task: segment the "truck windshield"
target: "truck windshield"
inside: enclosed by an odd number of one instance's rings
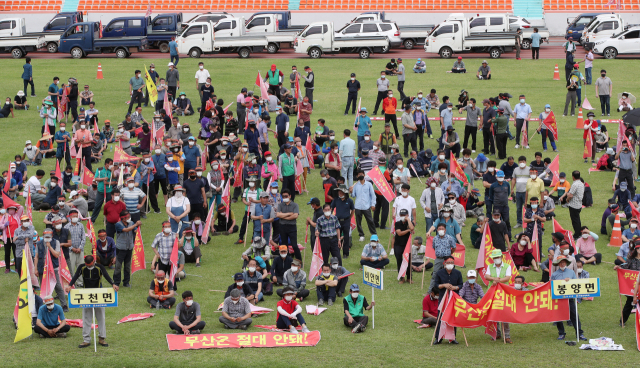
[[[438,35],[453,33],[454,31],[453,25],[444,25],[440,27],[439,27],[433,35],[435,37],[440,36]]]
[[[305,37],[316,34],[320,34],[324,33],[322,30],[322,26],[311,26],[313,27],[309,27],[302,33],[301,37]]]

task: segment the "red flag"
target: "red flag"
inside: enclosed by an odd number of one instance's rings
[[[528,139],[527,122],[524,122],[521,129],[521,145],[523,148],[529,145],[528,143]]]
[[[32,216],[32,200],[30,191],[28,191],[27,197],[25,205],[26,209],[26,213],[30,220],[33,221]]]
[[[42,278],[42,283],[40,292],[41,296],[48,296],[52,295],[56,285],[56,278],[54,270],[52,263],[50,251],[49,251],[48,247],[45,247],[46,254],[45,259],[45,263]],[[61,251],[59,257],[64,258],[64,255]]]
[[[533,256],[536,261],[536,263],[539,263],[541,258],[539,242],[538,233],[538,227],[537,222],[534,222],[533,234],[532,236],[531,243],[533,254]]]
[[[85,166],[83,164],[83,171],[82,180],[82,184],[89,186],[92,185],[93,182],[95,177],[94,173]]]
[[[134,247],[132,256],[131,275],[137,271],[146,269],[146,264],[145,260],[144,247],[140,227],[138,227],[136,231],[136,235],[134,243]]]
[[[583,158],[588,158],[592,156],[592,146],[593,144],[591,134],[589,133],[586,138],[583,151]]]
[[[56,160],[55,176],[58,178],[59,183],[62,183],[63,181],[62,175],[61,172],[60,164],[60,160]]]
[[[636,312],[635,315],[635,326],[636,336],[637,348],[640,352],[640,313]]]
[[[469,184],[469,183],[466,176],[464,172],[455,158],[453,153],[451,150],[450,155],[450,170],[456,177],[459,180],[466,186],[470,185]]]
[[[309,163],[309,170],[313,169],[314,165],[315,166],[314,162],[313,153],[313,144],[311,139],[309,135],[308,134],[307,140],[305,145],[306,153],[307,158]]]
[[[168,98],[168,93],[165,92],[164,96],[164,100],[163,105],[167,116],[171,119],[172,119],[172,106],[169,101]]]
[[[100,19],[99,24],[99,29],[98,27],[99,33],[99,38],[102,38],[103,36],[103,29],[102,22]]]
[[[390,204],[395,198],[393,190],[377,165],[365,175],[370,178],[374,184],[376,189],[380,191],[380,192]]]
[[[213,219],[213,214],[215,207],[215,200],[213,200],[210,207],[208,213],[205,223],[204,229],[201,237],[202,241],[200,242],[205,243],[208,241],[209,237],[209,230],[211,225],[212,217]]]
[[[640,212],[633,203],[633,202],[629,200],[629,204],[632,211],[632,217],[635,217],[636,219],[640,219]]]
[[[89,218],[87,222],[86,227],[89,237],[90,242],[92,246],[92,255],[94,256],[94,260],[96,257],[97,241],[95,232],[93,224],[91,219]]]
[[[315,247],[314,247],[312,260],[309,273],[309,281],[312,281],[314,277],[318,276],[320,273],[324,262],[323,257],[321,250],[321,246],[320,242],[319,237],[317,237]]]
[[[259,82],[261,83],[257,84],[260,86],[261,94],[261,99],[267,99],[268,94],[267,91],[267,87],[262,77],[261,76],[260,71],[258,74]]]
[[[411,254],[412,236],[410,235],[404,250],[403,252],[402,261],[399,272],[398,273],[398,280],[399,280],[405,276],[409,265],[409,259]]]
[[[557,142],[558,140],[558,129],[556,120],[553,112],[550,112],[548,116],[542,122],[545,126],[553,135],[555,141]]]
[[[139,159],[138,157],[129,155],[121,148],[119,146],[115,146],[114,149],[114,156],[113,158],[115,163],[134,161],[138,161]]]
[[[10,186],[12,177],[11,166],[11,161],[9,165],[9,169],[7,172],[7,176],[5,185],[3,191],[8,193],[10,189]],[[5,207],[6,209],[6,204]]]
[[[74,168],[73,175],[79,176],[80,174],[80,168],[82,160],[82,158],[76,158],[75,161],[76,162]],[[82,151],[78,151],[79,153]]]
[[[59,268],[60,280],[62,284],[63,289],[63,291],[66,286],[68,286],[72,278],[72,275],[69,270],[68,267],[64,254],[62,254],[58,257],[59,263]],[[75,272],[77,270],[74,270],[74,274]],[[74,287],[71,288],[75,288],[75,285]],[[66,291],[65,294],[66,296]]]
[[[559,181],[559,155],[557,155],[548,167],[548,168],[552,174],[553,178],[552,181],[551,186],[555,186]]]
[[[229,108],[233,103],[234,102],[232,102],[223,109],[223,112],[226,114]]]
[[[145,17],[149,17],[152,13],[152,10],[151,5],[148,5],[148,7],[145,14]]]
[[[205,107],[205,111],[211,110],[215,108],[215,104],[213,102],[211,98],[206,102]]]
[[[3,202],[4,208],[8,208],[10,206],[17,206],[15,207],[19,209],[16,213],[19,219],[19,217],[23,211],[23,207],[19,204],[11,199],[3,192],[2,195]]]
[[[574,249],[574,255],[577,254],[577,250],[576,245],[574,241],[573,234],[573,232],[568,230],[563,229],[561,225],[558,222],[554,216],[553,221],[553,232],[559,232],[564,234],[565,241],[567,241]]]
[[[258,75],[256,77],[255,84],[256,86],[260,86],[262,78],[261,79],[260,72],[258,72]]]
[[[454,265],[461,267],[465,267],[466,247],[460,244],[456,244],[456,248],[452,251],[451,256],[454,257]],[[432,259],[436,259],[435,252],[433,245],[433,236],[427,236],[425,246],[425,257]]]
[[[244,162],[245,161],[241,160],[240,161],[236,167],[235,170],[234,180],[233,187],[241,187],[243,186],[242,173],[244,166]]]
[[[171,279],[173,284],[175,285],[175,278],[177,273],[178,267],[178,237],[176,233],[171,256],[170,255],[171,271]]]
[[[225,216],[228,220],[231,201],[230,200],[231,194],[230,189],[231,185],[230,184],[230,180],[227,180],[227,182],[223,190],[223,192],[221,196],[221,201],[224,202],[225,206]]]

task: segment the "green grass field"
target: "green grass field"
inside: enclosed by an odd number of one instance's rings
[[[168,352],[165,338],[174,310],[160,311],[152,319],[118,325],[117,321],[127,315],[150,311],[145,297],[153,274],[148,269],[132,275],[132,289],[121,288],[118,308],[106,309],[108,348],[78,349],[82,329],[73,328],[66,339],[44,340],[35,337],[13,344],[15,332],[11,319],[18,290],[18,278],[15,273],[0,276],[0,342],[4,366],[66,365],[73,366],[177,366],[196,362],[200,365],[232,367],[248,366],[324,366],[328,363],[388,366],[421,366],[426,359],[443,366],[513,366],[518,361],[527,366],[576,365],[610,366],[637,363],[633,320],[623,329],[617,325],[620,314],[616,276],[611,264],[584,267],[590,274],[601,279],[602,297],[578,305],[587,338],[610,337],[627,350],[618,353],[584,352],[556,340],[558,330],[550,324],[512,326],[513,346],[493,341],[480,330],[465,330],[469,345],[429,347],[433,329],[418,330],[412,320],[421,317],[421,302],[426,290],[421,290],[420,283],[397,285],[395,257],[385,271],[385,291],[376,292],[376,329],[369,328],[364,334],[353,335],[342,323],[342,300],[319,316],[305,316],[311,330],[321,330],[322,339],[316,347],[275,350],[248,349],[244,350],[225,349]],[[575,129],[575,117],[561,117],[565,99],[564,82],[552,80],[554,65],[559,64],[562,73],[563,60],[496,60],[491,62],[493,80],[477,81],[474,73],[459,75],[445,73],[453,61],[428,59],[426,75],[409,73],[405,86],[406,93],[415,96],[418,90],[436,88],[440,97],[447,95],[455,98],[463,87],[478,101],[506,91],[516,96],[524,92],[536,118],[548,102],[558,118],[561,171],[580,170],[593,191],[594,207],[582,210],[582,222],[598,233],[602,213],[611,194],[612,173],[586,173],[591,164],[584,164],[582,158],[582,132]],[[80,85],[89,84],[94,92],[101,122],[108,118],[115,123],[124,119],[128,98],[128,81],[135,71],[154,61],[162,75],[168,60],[131,59],[33,60],[37,98],[30,99],[32,106],[38,105],[53,77],[76,77]],[[287,75],[290,65],[312,65],[316,76],[315,108],[312,119],[325,118],[329,128],[339,132],[352,126],[353,117],[342,117],[346,95],[345,83],[354,71],[363,87],[360,94],[364,106],[372,111],[376,96],[375,81],[387,61],[350,59],[294,60],[279,59],[275,62]],[[202,268],[187,263],[186,272],[191,275],[179,284],[179,293],[189,288],[201,305],[207,333],[224,332],[214,312],[224,295],[209,289],[226,289],[241,266],[240,254],[246,247],[234,244],[237,236],[219,236],[203,247]],[[258,70],[267,72],[271,60],[203,59],[212,76],[216,94],[228,103],[233,101],[242,87],[258,90],[253,84]],[[4,169],[14,155],[21,152],[26,139],[37,140],[42,122],[35,111],[16,111],[16,118],[0,120],[1,137],[0,166]],[[596,60],[594,72],[605,68],[614,83],[614,95],[626,90],[636,94],[640,75],[631,71],[640,66],[637,60],[613,61]],[[0,75],[5,96],[13,97],[22,87],[22,60],[0,60]],[[313,212],[306,204],[311,196],[322,194],[318,169],[309,175],[310,194],[296,197],[301,210],[298,229],[299,239],[303,243],[304,219]],[[151,243],[167,216],[151,214],[142,227],[147,262],[153,258]],[[198,61],[185,58],[179,64],[183,90],[194,100],[196,95],[194,77]],[[356,273],[349,281],[362,284],[358,255],[364,247],[355,234],[352,255],[343,265]],[[540,136],[531,134],[530,150],[515,150],[513,140],[508,143],[508,154],[516,156],[523,154],[531,161],[535,151],[542,151]],[[463,239],[467,245],[466,267],[474,267],[478,251],[469,246],[471,219],[463,230]],[[608,238],[602,235],[597,244],[605,262],[613,262],[617,249],[607,247]],[[568,211],[559,207],[557,220],[567,229],[571,228]],[[254,319],[254,324],[275,324],[275,312]],[[410,193],[417,201],[424,187],[414,178]],[[34,213],[36,230],[42,232],[44,213]],[[584,93],[594,106],[598,105],[592,84]],[[418,210],[417,234],[424,236],[424,219]],[[97,62],[102,62],[105,80],[96,80]],[[540,274],[531,271],[524,274],[528,281],[540,281]],[[274,308],[278,298],[275,294],[260,306]],[[375,137],[383,130],[383,122],[375,121],[373,131]],[[55,167],[55,160],[48,159],[42,167],[47,172]],[[389,230],[379,232],[382,244],[388,244]],[[544,250],[551,243],[549,230],[542,240]],[[67,318],[82,318],[79,309],[67,313]],[[242,212],[241,203],[231,206],[237,217]],[[426,148],[438,148],[434,140],[426,140]],[[361,292],[370,300],[372,291],[364,286]],[[302,304],[316,303],[313,292]],[[573,328],[567,328],[568,340],[575,340]],[[478,60],[469,60],[469,70],[475,70]],[[144,109],[145,118],[150,121],[153,109]],[[615,141],[616,125],[607,126]],[[180,120],[197,123],[196,116]],[[415,60],[405,60],[408,71]],[[512,206],[512,224],[515,224],[515,210]],[[619,118],[622,114],[614,112],[611,118]],[[458,340],[463,342],[462,333],[458,330]],[[393,89],[397,78],[391,77]],[[36,169],[29,167],[29,177]],[[551,160],[556,155],[549,150]]]

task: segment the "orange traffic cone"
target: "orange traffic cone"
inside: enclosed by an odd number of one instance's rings
[[[580,106],[579,111],[579,112],[576,124],[576,129],[580,129],[583,130],[584,128],[584,124],[582,108]]]
[[[560,76],[558,67],[558,63],[557,65],[556,63],[554,71],[553,80],[560,80]]]
[[[622,245],[621,232],[621,227],[620,218],[619,214],[616,214],[611,236],[608,246],[620,247]]]
[[[101,63],[99,63],[98,68],[97,75],[97,79],[104,79],[103,76],[102,68],[101,67]]]

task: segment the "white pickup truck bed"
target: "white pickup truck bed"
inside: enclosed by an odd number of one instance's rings
[[[24,57],[27,53],[32,51],[36,51],[40,48],[45,46],[45,42],[43,37],[37,36],[22,36],[18,37],[8,37],[0,38],[0,51],[7,53],[12,53],[13,58],[17,58],[16,59]]]

